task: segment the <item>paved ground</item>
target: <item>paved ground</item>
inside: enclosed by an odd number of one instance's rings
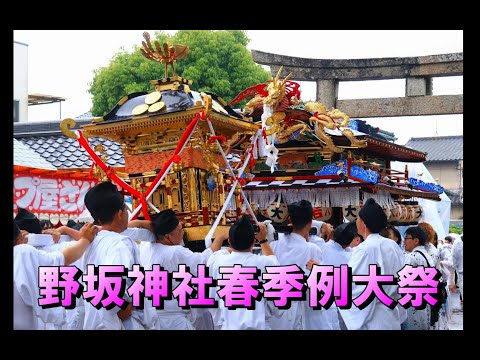
[[[449,324],[450,330],[463,330],[463,308],[461,304],[460,306],[460,300],[458,288],[456,293],[451,293],[450,295],[450,299],[452,302],[453,307],[451,320]]]

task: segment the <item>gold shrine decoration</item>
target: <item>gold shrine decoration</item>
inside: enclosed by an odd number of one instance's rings
[[[168,77],[168,65],[170,65],[174,76],[176,75],[174,68],[174,62],[183,58],[187,55],[189,51],[189,47],[185,45],[175,45],[169,42],[164,43],[162,48],[157,39],[154,43],[155,49],[153,47],[151,43],[150,36],[148,32],[144,32],[143,35],[145,41],[142,41],[143,49],[141,48],[140,50],[143,56],[148,59],[154,61],[158,62],[165,65],[165,77]]]
[[[266,105],[274,107],[280,103],[284,99],[286,95],[286,84],[288,79],[291,75],[291,73],[286,76],[283,80],[280,80],[280,75],[283,69],[283,65],[277,73],[273,81],[268,84],[267,89],[268,94],[264,101]]]
[[[160,113],[157,115],[149,117],[140,117],[131,120],[120,122],[113,122],[97,124],[90,124],[84,125],[84,136],[99,136],[123,143],[126,137],[131,136],[135,138],[139,133],[148,134],[170,130],[174,130],[183,131],[193,118],[203,107],[197,106],[181,112],[167,113]],[[210,112],[210,118],[215,124],[216,128],[221,130],[227,136],[231,136],[237,132],[243,132],[249,135],[255,134],[259,128],[259,125],[246,121],[238,119],[214,112]],[[203,121],[200,126],[204,123]]]
[[[161,99],[162,95],[159,91],[153,91],[147,95],[145,99],[145,103],[148,105],[151,105],[155,103]]]
[[[366,140],[360,140],[356,138],[351,130],[344,127],[348,126],[350,119],[346,114],[337,109],[333,109],[329,112],[325,105],[319,102],[309,102],[303,107],[313,115],[309,119],[310,124],[315,124],[315,134],[317,138],[325,143],[328,149],[336,153],[339,153],[345,150],[341,147],[337,147],[330,136],[325,131],[325,129],[333,130],[338,128],[342,133],[351,143],[351,147],[356,148],[365,148],[367,144]],[[343,119],[339,122],[335,121],[335,120]],[[343,130],[339,128],[344,128]]]
[[[141,104],[137,106],[132,110],[132,115],[136,116],[140,115],[144,113],[149,109],[149,105],[145,104]]]
[[[158,151],[132,155],[125,155],[125,171],[130,174],[141,173],[156,168],[160,168],[174,155],[175,151],[174,149],[170,150]],[[181,157],[184,168],[192,167],[207,170],[209,170],[209,165],[205,158],[204,154],[202,154],[202,150],[198,148],[186,147],[182,153]],[[220,154],[211,154],[211,161],[215,164],[224,164],[224,161]]]
[[[155,103],[149,106],[148,111],[149,113],[153,113],[162,110],[164,107],[165,109],[166,104],[164,102],[160,101],[160,102]]]
[[[255,108],[262,107],[264,104],[271,107],[275,110],[284,102],[289,103],[289,99],[285,99],[286,97],[286,87],[288,78],[291,76],[291,73],[286,76],[283,80],[280,80],[280,75],[283,69],[283,65],[277,73],[274,79],[268,84],[266,89],[268,94],[266,97],[262,95],[258,94],[245,105],[243,110],[244,115],[248,115],[254,112]]]
[[[77,139],[77,136],[74,131],[70,130],[75,127],[76,123],[74,119],[69,118],[65,118],[67,119],[62,120],[60,124],[60,128],[63,134],[68,137],[75,139]],[[85,133],[82,135],[86,138],[93,136],[89,134]]]
[[[204,104],[204,109],[205,109],[204,113],[205,117],[209,115],[211,111],[212,107],[212,98],[210,95],[206,94],[203,92],[200,93]]]
[[[105,171],[97,164],[93,161],[93,167],[92,172],[93,176],[99,180],[100,182],[107,181],[109,178]],[[100,153],[99,157],[105,164],[107,161],[106,150],[102,144],[98,144],[94,146],[94,150],[99,153]]]

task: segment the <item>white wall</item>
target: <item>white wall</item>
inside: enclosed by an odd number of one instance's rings
[[[440,196],[441,201],[436,201],[420,198],[416,198],[423,209],[423,214],[419,222],[426,222],[430,224],[437,233],[439,239],[443,239],[449,233],[449,229],[451,208],[451,201],[445,193],[441,193]],[[424,163],[408,163],[408,169],[409,177],[418,178],[425,182],[437,183],[436,182],[432,175],[426,167]],[[400,171],[404,171],[406,163],[402,162],[394,161],[391,164],[391,168]],[[403,226],[398,228],[403,237],[404,236],[404,232],[408,226]]]
[[[24,122],[28,121],[28,45],[14,41],[14,100],[20,100],[19,109],[19,121]]]

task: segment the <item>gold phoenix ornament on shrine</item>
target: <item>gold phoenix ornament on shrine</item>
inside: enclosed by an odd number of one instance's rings
[[[168,65],[170,65],[174,76],[176,75],[174,68],[175,61],[183,58],[187,55],[189,51],[189,47],[185,45],[175,45],[169,42],[164,43],[162,48],[157,40],[154,42],[155,50],[152,46],[149,33],[144,31],[143,36],[146,41],[142,41],[143,49],[140,49],[142,55],[146,58],[160,63],[165,65],[165,78],[169,77],[168,76]]]

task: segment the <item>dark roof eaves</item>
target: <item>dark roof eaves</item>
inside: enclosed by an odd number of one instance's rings
[[[426,163],[437,163],[452,162],[456,162],[464,159],[437,159],[431,160],[427,158]]]
[[[60,136],[64,134],[59,130],[60,131],[50,131],[32,132],[28,132],[14,133],[14,138],[23,138],[30,137],[49,136]]]
[[[410,138],[409,142],[410,141],[414,141],[433,140],[443,140],[448,139],[463,138],[463,135],[449,135],[447,136],[442,136],[424,137],[416,137]]]

